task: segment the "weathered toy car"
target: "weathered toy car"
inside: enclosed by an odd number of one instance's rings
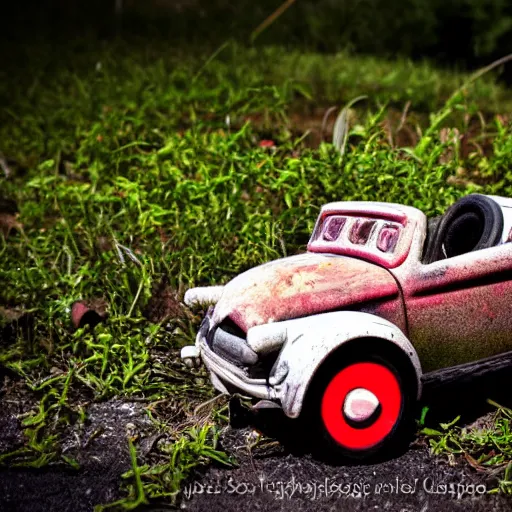
[[[210,373],[214,387],[224,393],[237,393],[262,400],[258,405],[280,407],[288,417],[309,419],[323,447],[346,456],[363,458],[389,448],[403,437],[410,414],[422,390],[422,374],[456,366],[470,370],[512,350],[510,298],[512,286],[512,199],[474,194],[457,201],[440,217],[428,220],[420,210],[398,204],[371,202],[337,202],[323,206],[305,254],[280,259],[243,272],[224,286],[189,289],[184,302],[211,305],[197,335],[196,344],[182,349],[182,358],[191,365],[202,359]]]

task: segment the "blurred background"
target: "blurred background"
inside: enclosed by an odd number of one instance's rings
[[[354,52],[388,57],[397,55],[414,59],[427,58],[436,60],[439,64],[459,67],[463,69],[478,67],[512,51],[512,2],[505,0],[320,0],[237,0],[32,0],[18,0],[3,7],[2,38],[12,40],[42,37],[63,40],[94,34],[97,38],[148,36],[168,39],[169,43],[220,44],[228,38],[249,42],[255,28],[282,5],[284,12],[256,38],[257,44],[283,44],[295,47],[304,47],[311,51],[334,52],[348,49]]]

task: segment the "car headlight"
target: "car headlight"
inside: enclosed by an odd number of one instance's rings
[[[270,323],[250,328],[247,333],[247,344],[257,353],[261,355],[268,354],[281,347],[286,342],[287,336],[287,332],[286,327],[278,323]]]
[[[197,304],[200,305],[215,305],[219,300],[222,294],[224,286],[210,286],[208,287],[198,287],[189,289],[185,294],[184,299],[185,304],[190,307]]]

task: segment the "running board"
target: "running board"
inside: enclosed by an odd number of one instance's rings
[[[461,383],[468,380],[483,376],[489,373],[507,369],[512,369],[512,351],[508,352],[473,362],[433,371],[425,374],[422,377],[423,384],[431,388],[435,388],[455,383]]]

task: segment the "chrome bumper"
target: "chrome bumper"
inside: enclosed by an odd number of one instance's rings
[[[216,378],[233,386],[253,397],[264,399],[272,399],[272,391],[265,379],[252,379],[247,376],[242,369],[225,360],[211,350],[208,346],[203,336],[198,342],[201,358],[212,375],[212,382],[216,388],[225,393],[225,389],[219,389]]]
[[[225,360],[211,350],[207,344],[204,336],[199,332],[196,341],[196,345],[184,347],[181,352],[181,358],[189,365],[193,365],[193,359],[200,357],[209,371],[210,371],[212,383],[216,389],[223,393],[228,393],[224,384],[224,382],[238,389],[249,396],[257,398],[270,400],[275,398],[274,390],[270,387],[265,379],[252,379],[247,376],[242,369]]]

